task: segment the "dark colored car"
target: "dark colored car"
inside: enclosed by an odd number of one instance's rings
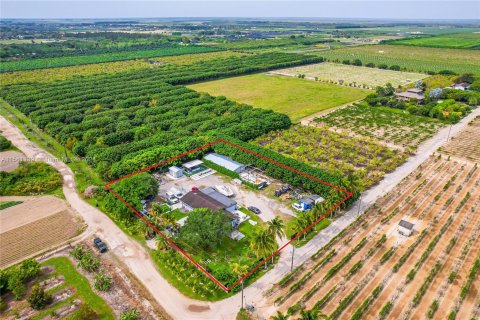
[[[100,253],[103,253],[107,251],[108,249],[106,245],[100,238],[96,237],[93,241],[95,246],[96,246]]]
[[[252,212],[253,212],[258,215],[259,214],[261,214],[260,208],[259,210],[258,208],[253,206],[249,206],[247,209]]]

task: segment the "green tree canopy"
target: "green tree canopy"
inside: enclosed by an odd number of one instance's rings
[[[221,242],[223,238],[231,233],[232,229],[231,219],[227,215],[227,214],[221,211],[217,212],[212,212],[211,210],[202,208],[200,209],[196,209],[190,213],[188,218],[186,221],[184,226],[182,227],[178,236],[178,240],[182,243],[192,248],[199,248],[205,250],[210,250],[216,248]]]

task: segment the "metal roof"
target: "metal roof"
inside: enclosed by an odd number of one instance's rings
[[[191,191],[184,195],[180,200],[185,204],[192,208],[205,208],[213,210],[211,211],[216,211],[225,209],[224,205],[206,194],[198,190],[194,191]]]
[[[236,172],[239,168],[240,169],[244,167],[244,165],[238,162],[237,162],[226,156],[215,153],[210,153],[205,156],[205,159],[214,163],[231,171],[232,171]]]
[[[182,164],[182,167],[189,169],[190,169],[197,166],[201,165],[203,162],[200,160],[192,160],[192,161]]]
[[[216,201],[220,203],[225,207],[223,208],[228,208],[232,206],[237,204],[235,201],[229,198],[215,190],[215,189],[211,187],[208,187],[201,190],[200,191],[205,194],[212,198]]]
[[[400,219],[399,226],[400,226],[405,228],[409,230],[412,230],[414,226],[414,224],[409,222],[402,219],[401,221]]]

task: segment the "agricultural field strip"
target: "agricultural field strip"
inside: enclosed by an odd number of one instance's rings
[[[480,140],[480,117],[475,119],[454,139],[441,148],[441,152],[450,155],[465,158],[472,161],[480,161],[480,147],[478,143]]]
[[[359,46],[329,50],[311,53],[334,62],[340,62],[344,60],[350,60],[359,59],[364,64],[369,63],[373,63],[377,66],[383,64],[390,66],[397,65],[408,71],[419,72],[426,72],[430,71],[437,72],[444,70],[450,70],[457,73],[469,73],[480,74],[480,59],[476,50],[453,49],[446,49],[393,45],[368,45],[364,46]]]
[[[348,283],[348,284],[355,283],[355,279],[351,279]],[[329,307],[328,304],[325,309],[325,310],[328,314]],[[407,211],[412,210],[412,208],[407,208],[409,207],[403,209]],[[333,305],[336,305],[335,301],[335,297],[334,300],[332,302]],[[362,279],[362,278],[359,273],[358,277],[361,279]],[[412,203],[412,205],[415,205],[415,203]],[[383,266],[383,268],[386,268],[386,266]],[[371,275],[371,272],[369,272],[369,275]],[[395,225],[396,225],[396,223],[392,224]],[[376,284],[378,284],[377,282]],[[391,228],[391,225],[390,226]]]
[[[415,190],[412,188],[417,188],[417,182],[415,178],[414,180],[413,174],[411,174],[401,182],[402,187],[406,189],[409,188]],[[389,193],[380,199],[379,202],[389,203],[390,201],[394,201],[394,205],[398,205],[402,199],[398,199],[393,193]],[[379,214],[375,215],[372,209],[369,209],[364,216],[366,218],[371,222],[375,222],[381,219],[381,217]],[[430,156],[424,164],[424,168],[428,169],[432,167],[438,168],[443,164],[435,161]],[[314,258],[307,262],[305,266],[302,270],[306,271],[308,266],[319,261],[324,256],[317,253],[314,256]],[[357,235],[363,231],[360,226],[355,223],[347,230],[355,235]],[[341,237],[333,239],[335,240],[328,244],[332,246],[337,244],[342,238],[346,236],[346,231]],[[294,279],[298,277],[303,274],[296,274],[289,282]],[[320,252],[325,253],[326,251],[321,248]]]
[[[405,265],[401,267],[402,272],[397,272],[395,277],[389,280],[394,283],[395,279],[401,284],[396,287],[395,292],[389,300],[386,296],[381,297],[384,295],[389,295],[384,291],[381,296],[378,300],[381,301],[390,301],[399,299],[404,291],[405,286],[402,280],[405,276],[405,272],[409,270],[408,265],[410,260],[410,265],[413,261],[417,261],[420,254],[424,249],[429,241],[434,235],[430,233],[431,234],[426,236],[422,241],[415,249],[415,250],[409,258]],[[443,210],[438,210],[437,216],[441,215],[441,219],[447,219],[446,214],[444,214],[446,208],[441,209]],[[431,212],[437,212],[436,210],[442,208],[444,203],[442,202],[436,204],[436,208],[432,208]],[[394,304],[394,308],[392,309],[392,313],[395,311],[400,312],[397,308],[401,308],[401,304]],[[449,207],[454,208],[455,206],[452,201]],[[437,224],[441,223],[445,220],[439,220]],[[389,291],[393,291],[393,287],[389,287]],[[455,203],[461,201],[461,198],[455,201]],[[433,259],[431,253],[428,259]],[[415,292],[407,296],[412,297]],[[471,180],[468,185],[474,184]],[[419,273],[418,277],[423,278]],[[450,227],[449,230],[451,231],[453,227]],[[458,219],[454,220],[458,222]],[[422,264],[426,265],[427,263]]]
[[[425,244],[426,239],[430,239],[426,237],[425,236],[422,240],[422,243]],[[415,252],[411,252],[413,253],[410,255],[408,259],[412,258],[410,256],[413,256]],[[437,185],[439,188],[442,187],[441,185],[437,184]],[[431,212],[435,212],[432,210],[428,211]],[[418,252],[418,248],[416,247],[415,248]],[[428,204],[431,205],[432,205],[432,203]],[[430,236],[432,236],[431,233]],[[397,276],[400,277],[402,276]],[[404,268],[406,267],[402,267]],[[402,269],[404,270],[406,269]],[[427,235],[428,237],[428,234]]]
[[[76,235],[79,227],[73,220],[64,210],[57,213],[38,220],[34,222],[6,232],[0,235],[1,252],[0,267],[3,268],[18,262],[32,255],[40,253],[67,241]],[[25,238],[26,233],[29,237]]]
[[[441,258],[444,262],[442,269],[445,271],[449,270],[448,274],[454,271],[462,273],[468,273],[468,264],[465,259],[461,259],[461,256],[464,255],[464,243],[470,244],[467,251],[473,253],[478,252],[472,246],[480,233],[480,223],[471,218],[478,218],[478,214],[474,216],[474,212],[470,210],[469,214],[464,219],[462,223],[453,236],[457,238],[457,240],[453,247],[462,247],[462,249],[456,257],[446,259],[446,257]],[[436,292],[435,299],[430,299],[433,301],[438,300],[443,309],[445,307],[444,303],[448,305],[451,302],[447,299],[444,300],[446,291],[456,292],[455,288],[452,289],[447,276],[443,281],[434,282],[429,288],[430,292]],[[415,312],[411,317],[421,317],[422,315],[420,310],[424,310],[428,309],[430,302],[427,300],[423,300],[417,307]],[[478,206],[480,199],[480,197],[475,204],[472,207]],[[475,254],[473,254],[468,258],[475,259]],[[457,275],[457,278],[464,279],[464,277]],[[467,206],[462,210],[468,210]],[[445,250],[443,255],[447,254]]]
[[[326,62],[323,63],[277,70],[268,72],[272,74],[291,76],[305,75],[305,79],[337,84],[342,85],[352,85],[366,87],[373,89],[377,86],[384,86],[389,82],[395,87],[415,82],[428,77],[428,75],[419,73],[406,72],[364,67]]]
[[[356,309],[363,301],[363,299],[367,296],[372,292],[374,287],[375,287],[380,283],[385,284],[391,274],[389,274],[390,266],[395,261],[391,260],[391,262],[383,268],[379,274],[375,276],[375,280],[369,283],[359,295],[352,303],[350,307],[346,309],[346,311],[350,310],[353,313]],[[378,264],[373,267],[376,269],[382,267]],[[413,204],[417,205],[419,204],[416,200]],[[423,199],[420,203],[421,207],[423,203]],[[413,208],[406,208],[407,211]],[[403,193],[408,195],[408,192]]]
[[[0,75],[1,80],[3,85],[19,84],[26,83],[40,83],[51,82],[68,79],[77,76],[87,76],[103,74],[109,74],[151,68],[156,68],[163,65],[154,65],[144,60],[130,60],[83,65],[30,70],[2,73]],[[216,51],[207,53],[176,55],[178,56],[151,57],[154,60],[158,60],[163,63],[168,63],[178,65],[185,65],[194,64],[198,62],[234,56],[244,56],[249,54],[230,51]]]
[[[417,277],[418,281],[411,282],[411,285],[402,293],[407,297],[414,297],[415,295],[423,284],[422,280],[426,279],[431,268],[435,263],[435,261],[439,261],[441,265],[440,270],[435,274],[437,275],[443,270],[448,268],[449,262],[453,264],[454,256],[452,255],[448,255],[444,252],[445,248],[438,243],[427,259],[422,265],[423,267],[419,269]],[[466,209],[470,209],[473,207],[464,207],[461,213],[454,219],[459,219],[463,213],[467,215],[461,221],[461,225],[455,229],[450,228],[442,237],[449,239],[450,234],[458,234],[461,229],[460,227],[468,220],[473,226],[478,221],[479,215],[476,215],[472,220],[472,211]],[[424,313],[433,300],[429,298],[433,296],[429,294],[428,296],[423,296],[423,298],[417,306],[413,306],[409,304],[404,304],[404,307],[400,314],[407,316],[413,315],[412,313],[412,309],[420,313]],[[467,235],[471,235],[467,231],[473,232],[473,227],[463,233],[462,231],[463,237],[459,240],[468,239]],[[433,281],[428,288],[429,292],[435,292],[436,285]],[[425,309],[420,309],[422,301],[425,305]],[[395,311],[395,307],[394,309],[391,311]]]
[[[165,56],[184,54],[200,53],[216,51],[220,50],[216,48],[196,46],[175,46],[156,49],[131,51],[123,51],[111,53],[105,53],[89,55],[64,56],[48,58],[30,59],[2,62],[0,69],[1,72],[5,72],[37,69],[78,65],[92,64],[106,62],[128,60]]]
[[[357,230],[350,238],[356,239],[360,239],[371,232],[363,230]],[[385,210],[385,212],[390,212],[393,208],[397,207],[401,200],[399,197],[390,207]],[[341,259],[342,255],[342,250],[337,248],[337,259]],[[406,191],[413,191],[418,185],[414,184]],[[298,294],[297,295],[293,295],[287,300],[294,300],[298,298]],[[312,277],[308,283],[314,285],[315,277]],[[322,277],[324,276],[320,273],[321,269],[315,270],[319,276]],[[362,251],[366,251],[369,247],[367,246],[357,254],[360,255]],[[332,263],[336,263],[336,259],[332,259],[329,264]],[[310,300],[313,301],[315,300],[315,297],[311,297]],[[375,220],[369,222],[373,225],[375,222]],[[440,167],[441,163],[438,163],[436,167]],[[375,232],[378,234],[379,231],[376,228]],[[345,270],[349,269],[345,266]],[[327,265],[324,267],[327,268]],[[347,250],[346,248],[343,250]]]
[[[356,135],[365,136],[387,143],[387,145],[393,144],[402,147],[415,147],[432,136],[439,128],[443,126],[441,122],[427,118],[408,114],[399,114],[398,110],[393,110],[386,108],[373,108],[365,106],[355,105],[347,108],[336,110],[324,116],[314,119],[315,122],[324,123],[331,127],[334,130],[338,130],[352,132]]]

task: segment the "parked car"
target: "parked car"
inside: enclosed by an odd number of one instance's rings
[[[167,192],[165,196],[166,199],[169,204],[175,204],[179,202],[179,200],[173,193],[169,192]]]
[[[261,190],[267,187],[268,185],[269,184],[265,181],[263,182],[261,182],[258,186],[258,190]]]
[[[191,188],[191,191],[197,191],[200,189],[198,187],[194,186]]]
[[[103,253],[107,251],[108,249],[105,243],[98,237],[95,237],[93,241],[94,245],[96,246],[100,253]]]
[[[253,206],[249,206],[247,209],[252,212],[258,215],[259,214],[261,214],[260,208],[259,210],[258,208]]]

